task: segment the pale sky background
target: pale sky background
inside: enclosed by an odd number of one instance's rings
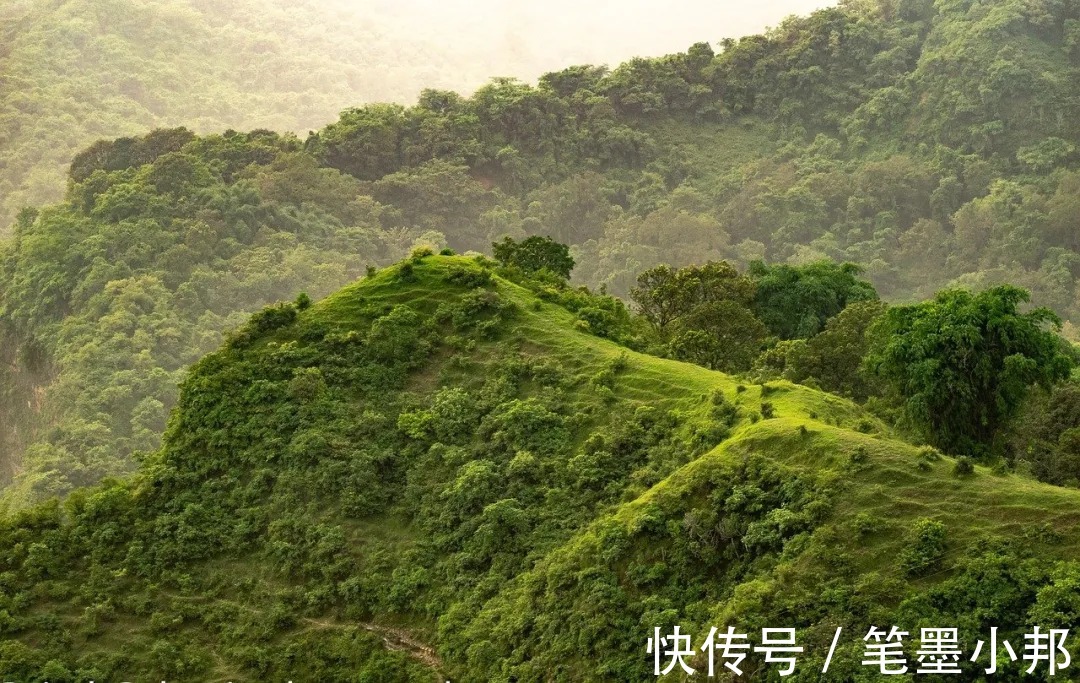
[[[755,2],[724,0],[445,0],[329,0],[340,4],[353,19],[390,23],[412,35],[417,44],[428,43],[475,56],[472,73],[481,72],[491,76],[514,76],[532,81],[542,73],[584,63],[615,65],[634,56],[656,56],[684,50],[700,40],[714,44],[727,37],[736,38],[759,32],[793,14],[803,15],[837,3],[826,0],[762,0]],[[481,83],[460,83],[456,89],[469,91]]]

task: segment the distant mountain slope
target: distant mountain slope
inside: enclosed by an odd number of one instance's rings
[[[966,649],[993,626],[1016,644],[1028,626],[1069,627],[1079,615],[1072,589],[1080,570],[1079,493],[981,469],[958,477],[951,459],[898,442],[875,420],[846,400],[785,382],[746,386],[721,373],[633,352],[590,334],[543,284],[505,280],[482,259],[417,255],[317,302],[267,308],[192,369],[162,447],[125,483],[108,483],[0,520],[0,660],[13,680],[150,678],[166,680],[431,680],[433,666],[452,681],[651,681],[646,639],[679,623],[698,647],[709,627],[795,627],[805,650],[792,681],[875,680],[876,672],[862,667],[863,636],[871,625],[959,627]],[[836,627],[845,634],[827,676],[819,673]],[[770,672],[751,654],[746,669],[764,677]],[[962,680],[977,680],[976,666],[964,660]]]
[[[398,3],[379,0],[50,0],[46,2],[7,0],[0,7],[0,234],[6,232],[19,208],[54,202],[63,195],[65,168],[76,152],[99,139],[146,133],[153,128],[182,125],[203,133],[262,128],[303,133],[328,123],[345,107],[377,101],[412,102],[424,87],[470,91],[494,75],[534,78],[544,71],[576,63],[598,63],[675,50],[696,39],[714,40],[755,30],[792,12],[808,11],[822,4],[814,0],[786,0],[744,14],[742,23],[720,22],[730,11],[703,2],[684,3],[683,12],[660,11],[661,3],[648,2],[608,7],[559,1],[538,12],[496,0],[433,9],[432,3]]]

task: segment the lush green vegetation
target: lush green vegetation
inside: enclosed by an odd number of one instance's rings
[[[797,626],[808,648],[798,680],[868,680],[858,636],[845,641],[826,678],[818,672],[835,627],[959,625],[970,638],[998,626],[1016,642],[1026,626],[1070,627],[1077,618],[1080,386],[1071,375],[1079,354],[1058,333],[1075,336],[1080,128],[1075,123],[1080,6],[1073,2],[880,0],[844,3],[757,36],[608,68],[582,66],[544,75],[536,87],[500,78],[469,96],[426,89],[415,106],[364,105],[306,137],[267,131],[197,135],[182,127],[95,143],[73,157],[62,202],[20,211],[0,261],[0,672],[17,680],[318,678],[336,680],[637,680],[650,677],[644,638],[676,624],[702,637],[710,625]],[[32,27],[33,7],[12,12]]]
[[[697,366],[632,351],[579,325],[587,300],[608,311],[606,300],[480,257],[436,256],[426,249],[314,304],[308,297],[263,309],[191,369],[161,448],[134,474],[0,520],[0,655],[9,677],[78,680],[141,676],[210,680],[313,677],[379,681],[426,680],[434,667],[452,680],[645,680],[652,672],[642,644],[652,628],[679,625],[700,637],[710,624],[798,627],[808,649],[798,680],[861,680],[861,640],[846,640],[824,679],[818,672],[835,625],[855,632],[871,623],[958,625],[973,635],[997,625],[1014,638],[1030,623],[1071,626],[1080,537],[1073,522],[1080,493],[976,466],[960,477],[952,459],[899,442],[886,426],[850,401],[782,380],[750,385]],[[612,327],[615,336],[634,332],[633,322]]]
[[[696,1],[692,12],[655,14],[654,6],[591,4],[554,0],[541,8],[492,0],[473,0],[467,11],[422,0],[180,0],[5,0],[0,7],[0,235],[6,234],[21,207],[53,202],[63,198],[65,170],[73,155],[97,140],[144,134],[155,128],[184,125],[203,134],[260,128],[304,134],[333,120],[343,108],[367,102],[413,102],[424,88],[472,90],[496,74],[531,79],[546,71],[577,63],[615,63],[635,54],[660,54],[681,48],[697,37],[713,39],[757,30],[788,12],[806,11],[817,4],[815,0],[785,0],[767,7],[744,9],[735,23],[724,7]],[[701,31],[709,22],[720,28]]]
[[[662,319],[659,344],[638,328],[619,337],[622,342],[727,371],[756,369],[866,399],[883,390],[853,371],[867,346],[859,325],[870,322],[872,306],[847,316],[827,338],[816,333],[850,302],[874,298],[863,277],[887,300],[919,300],[951,285],[978,288],[1007,281],[1031,291],[1033,304],[1055,310],[1072,336],[1080,247],[1072,242],[1076,165],[1072,81],[1078,65],[1071,32],[1080,15],[1073,3],[883,1],[842,5],[788,21],[768,33],[656,59],[634,59],[616,68],[576,67],[547,74],[534,86],[499,78],[467,98],[444,90],[425,90],[416,106],[374,105],[346,110],[337,121],[303,139],[264,132],[196,137],[179,128],[92,145],[74,158],[63,203],[22,213],[4,250],[0,292],[4,363],[0,383],[0,477],[17,482],[5,496],[17,504],[131,470],[134,453],[155,449],[182,369],[218,343],[221,332],[267,303],[306,291],[319,297],[353,279],[369,265],[390,263],[420,241],[465,251],[548,236],[571,247],[553,272],[564,275],[572,259],[576,281],[624,298],[645,287],[637,278],[657,267],[726,262],[756,281],[755,302],[720,301]],[[793,268],[825,261],[861,264],[844,272],[804,272],[797,286]],[[845,341],[848,354],[842,367],[826,362],[827,340]],[[589,325],[610,326],[617,311],[592,308]],[[836,292],[824,283],[846,276],[854,289]],[[32,7],[12,13],[34,27]]]

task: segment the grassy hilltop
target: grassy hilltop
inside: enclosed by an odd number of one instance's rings
[[[792,680],[875,680],[876,673],[861,666],[861,639],[869,625],[958,626],[967,645],[998,625],[1018,644],[1027,624],[1068,627],[1080,611],[1074,588],[1080,579],[1080,493],[980,468],[958,475],[954,460],[902,442],[855,404],[787,381],[745,386],[719,372],[635,352],[595,334],[605,298],[530,281],[480,258],[420,254],[312,303],[308,299],[265,309],[190,370],[160,450],[146,458],[132,479],[104,483],[0,521],[0,667],[11,680],[287,680],[426,681],[438,674],[459,681],[649,680],[652,673],[644,642],[654,628],[679,624],[699,639],[714,625],[797,627],[806,650]],[[836,626],[847,634],[827,676],[819,672]]]

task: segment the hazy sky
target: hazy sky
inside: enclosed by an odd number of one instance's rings
[[[582,63],[606,63],[613,66],[633,56],[654,56],[684,50],[694,42],[705,41],[714,44],[724,38],[755,34],[792,14],[806,14],[823,7],[835,4],[835,0],[759,0],[755,2],[724,0],[442,0],[337,0],[362,16],[384,23],[388,20],[422,40],[474,55],[481,69],[489,75],[512,75],[531,80],[544,72]]]

